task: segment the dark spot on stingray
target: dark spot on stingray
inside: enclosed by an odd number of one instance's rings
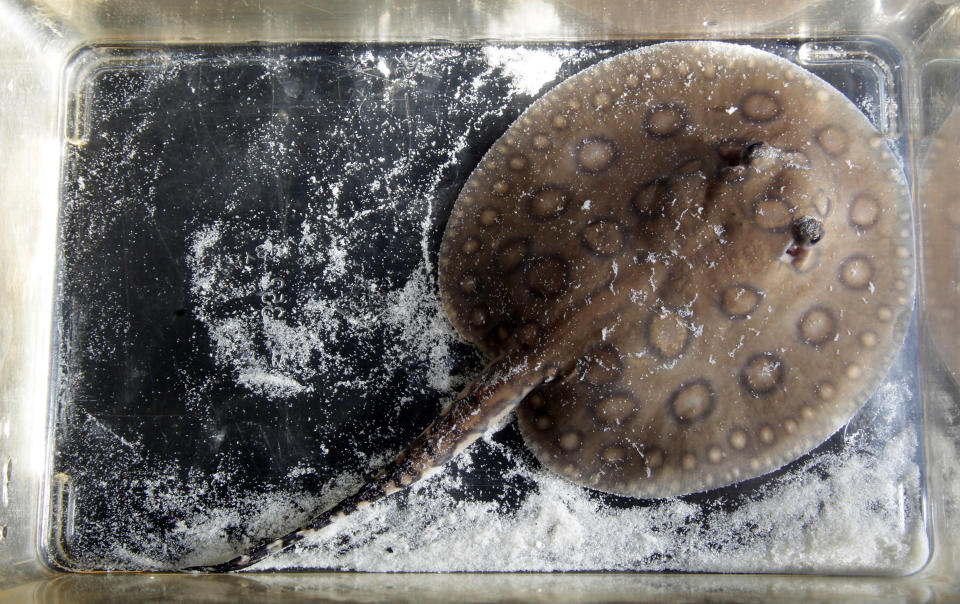
[[[539,222],[545,222],[553,220],[561,216],[572,204],[574,200],[574,194],[570,188],[562,185],[550,184],[537,189],[526,198],[526,204],[529,216]]]
[[[719,307],[732,319],[743,319],[749,317],[758,307],[763,297],[762,293],[752,285],[744,283],[735,283],[725,287],[721,293],[719,299]]]
[[[681,133],[686,126],[687,120],[686,113],[682,106],[676,103],[665,103],[654,106],[647,112],[644,123],[644,128],[648,135],[656,139],[663,139],[672,137]]]
[[[581,362],[580,373],[584,382],[594,386],[604,386],[616,382],[622,373],[624,365],[620,352],[614,347],[610,345],[601,345],[592,350]]]
[[[605,172],[615,164],[619,156],[619,150],[617,144],[607,137],[595,136],[583,140],[578,144],[575,153],[579,169],[587,173],[595,175]]]
[[[670,187],[666,179],[659,179],[642,185],[631,198],[631,205],[637,216],[642,220],[652,220],[661,217],[664,213],[668,204],[674,200]]]
[[[648,348],[656,354],[660,359],[668,361],[676,359],[682,356],[689,346],[693,338],[693,334],[688,324],[689,318],[683,318],[675,310],[662,309],[653,311],[646,323],[645,328]]]
[[[525,270],[525,279],[530,292],[542,298],[550,298],[558,296],[566,289],[569,283],[567,263],[563,258],[557,255],[538,257],[530,260]]]
[[[874,272],[874,265],[871,259],[863,254],[856,254],[849,257],[842,262],[839,268],[839,279],[843,285],[853,290],[863,290],[867,289],[872,280]]]
[[[818,305],[810,308],[806,311],[797,323],[798,338],[804,343],[818,348],[833,340],[836,334],[836,319],[832,310],[822,305]]]
[[[786,371],[786,367],[783,361],[776,353],[768,351],[756,354],[749,358],[740,371],[740,384],[748,392],[755,397],[766,396],[771,394],[779,389],[783,382]]]
[[[505,274],[509,274],[518,269],[529,256],[530,244],[530,239],[526,237],[510,239],[499,245],[497,252],[497,261],[499,269]]]
[[[670,396],[666,405],[673,418],[677,423],[689,426],[696,424],[704,420],[713,412],[716,402],[716,395],[712,385],[706,378],[698,378],[681,384]]]
[[[582,241],[584,246],[590,253],[600,256],[611,256],[617,254],[624,246],[624,235],[622,227],[615,218],[601,218],[588,223],[582,232]]]
[[[754,123],[763,123],[770,122],[777,119],[780,115],[781,111],[781,107],[779,102],[771,92],[767,91],[753,91],[744,95],[739,104],[742,116],[747,120]]]

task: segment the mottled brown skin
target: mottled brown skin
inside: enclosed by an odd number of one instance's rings
[[[755,50],[718,44],[684,43],[655,46],[601,63],[553,89],[526,112],[485,157],[462,192],[443,241],[440,287],[456,328],[494,357],[529,344],[533,332],[568,339],[577,371],[568,378],[536,389],[520,405],[517,418],[528,445],[546,466],[579,484],[630,496],[669,497],[725,485],[769,472],[810,450],[842,426],[877,387],[901,342],[912,307],[913,251],[909,197],[884,142],[855,107],[837,91],[792,64]],[[592,316],[592,332],[570,331],[558,318],[578,313]],[[563,208],[548,214],[543,187],[563,191]],[[548,269],[563,276],[562,285],[542,288],[544,258],[550,258]],[[525,254],[519,261],[501,251],[522,238]],[[597,296],[616,297],[614,313],[595,307]],[[609,226],[602,238],[594,232],[598,220]]]
[[[769,472],[810,450],[839,428],[876,389],[902,339],[912,306],[913,248],[908,197],[895,161],[863,115],[835,89],[788,62],[752,48],[716,43],[670,43],[622,54],[577,74],[536,101],[498,141],[469,178],[454,208],[440,249],[439,286],[448,314],[456,329],[495,360],[482,376],[373,482],[302,529],[235,560],[203,570],[237,570],[319,531],[338,518],[431,474],[515,408],[525,441],[544,465],[578,484],[630,496],[667,497],[713,488]]]

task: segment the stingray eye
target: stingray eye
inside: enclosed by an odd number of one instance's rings
[[[741,164],[748,166],[757,173],[764,173],[768,175],[772,175],[778,171],[782,165],[782,158],[780,150],[763,142],[756,142],[748,144],[744,147],[741,153]]]
[[[741,152],[740,163],[748,165],[761,156],[763,152],[764,142],[757,142],[751,143],[744,146]]]
[[[821,221],[811,216],[803,216],[793,222],[792,231],[794,242],[799,245],[811,245],[815,244],[821,240],[824,233],[823,226]]]

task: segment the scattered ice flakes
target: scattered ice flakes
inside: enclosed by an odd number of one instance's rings
[[[377,63],[377,70],[386,78],[390,78],[391,74],[391,70],[387,64],[386,60],[381,57]]]
[[[529,95],[535,95],[548,83],[555,79],[564,59],[563,54],[567,54],[544,49],[533,49],[521,47],[493,46],[485,46],[484,54],[491,66],[500,67],[512,80],[513,84],[519,91]]]

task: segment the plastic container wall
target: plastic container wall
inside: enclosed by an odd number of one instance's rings
[[[514,2],[330,2],[319,5],[280,1],[261,7],[242,2],[28,1],[0,0],[0,305],[0,598],[12,601],[107,601],[143,597],[211,601],[284,601],[335,594],[337,599],[441,601],[632,599],[656,601],[681,595],[692,600],[831,599],[898,601],[935,601],[956,598],[960,573],[960,494],[956,469],[960,460],[960,328],[955,317],[960,258],[960,211],[953,187],[960,137],[960,6],[934,1],[845,2],[789,1],[759,7],[747,2],[672,2],[581,2],[573,0]],[[906,170],[913,175],[921,264],[919,301],[926,463],[926,499],[932,557],[917,574],[895,578],[797,576],[608,574],[544,575],[467,575],[265,574],[238,576],[112,575],[63,574],[48,569],[41,555],[43,497],[49,497],[50,396],[57,243],[63,141],[70,136],[65,67],[82,48],[100,46],[446,41],[559,42],[680,39],[781,39],[809,41],[872,37],[900,53],[903,73],[879,74],[903,84],[905,104],[897,113],[910,137]]]

